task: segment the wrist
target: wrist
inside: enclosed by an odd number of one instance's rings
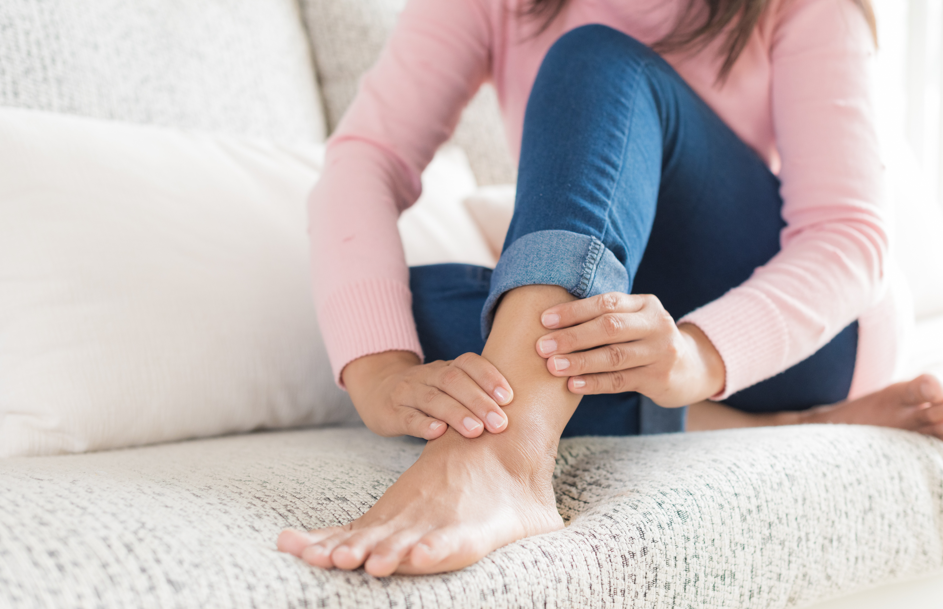
[[[341,377],[355,405],[363,404],[379,385],[390,376],[421,364],[420,359],[415,353],[408,351],[389,351],[361,357],[347,364],[341,372]]]
[[[723,392],[726,384],[726,370],[722,357],[705,333],[694,324],[684,323],[678,326],[679,330],[688,341],[692,348],[692,352],[697,361],[696,368],[699,372],[701,391],[702,397],[696,401],[708,399]]]

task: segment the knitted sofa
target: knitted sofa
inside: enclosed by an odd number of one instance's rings
[[[343,523],[365,511],[418,455],[422,443],[410,438],[379,439],[361,426],[252,433],[85,454],[0,459],[0,607],[637,607],[678,608],[885,607],[904,602],[915,609],[938,607],[943,594],[943,442],[903,431],[853,426],[813,426],[623,438],[575,438],[561,443],[553,485],[567,529],[511,544],[461,572],[435,576],[374,579],[363,572],[321,571],[275,550],[274,538],[285,527],[315,528]],[[336,124],[354,94],[358,76],[372,63],[401,6],[394,0],[259,0],[86,0],[0,0],[0,105],[288,142],[319,143]],[[502,137],[493,92],[485,88],[468,108],[452,142],[464,149],[480,185],[513,183],[514,173]],[[907,374],[943,364],[943,305],[919,288],[917,342]]]

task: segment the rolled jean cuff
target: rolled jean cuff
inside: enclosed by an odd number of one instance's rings
[[[598,238],[564,230],[547,230],[530,233],[515,240],[502,254],[492,275],[489,294],[482,311],[481,324],[483,338],[487,339],[493,323],[495,310],[500,299],[509,290],[528,285],[558,285],[579,299],[614,291],[628,292],[629,278],[626,268]]]

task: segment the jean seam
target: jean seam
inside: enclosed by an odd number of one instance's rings
[[[580,282],[574,291],[574,296],[581,299],[586,297],[589,292],[592,285],[594,276],[603,252],[604,244],[594,236],[588,235],[591,239],[589,249],[584,259],[580,276]]]

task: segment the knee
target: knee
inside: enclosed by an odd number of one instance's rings
[[[658,57],[651,49],[634,38],[608,26],[597,24],[590,24],[575,28],[564,34],[550,47],[541,67],[541,71],[549,70],[583,74],[595,67],[639,65]]]

